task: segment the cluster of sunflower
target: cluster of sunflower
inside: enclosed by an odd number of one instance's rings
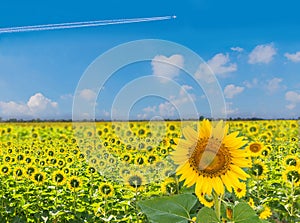
[[[182,193],[186,187],[193,186],[195,193],[201,204],[208,207],[216,206],[216,196],[229,204],[237,200],[246,200],[261,218],[271,220],[279,219],[293,222],[299,216],[300,190],[299,127],[297,121],[231,121],[226,126],[220,121],[213,128],[210,122],[206,120],[200,122],[191,121],[177,122],[109,122],[87,123],[0,123],[0,193],[1,199],[0,222],[12,222],[16,215],[21,219],[34,222],[39,218],[46,217],[54,221],[66,221],[72,219],[79,222],[101,222],[105,221],[116,222],[136,222],[145,220],[145,216],[141,213],[136,204],[138,200],[147,199],[152,196],[171,195]],[[230,213],[226,218],[230,221]]]
[[[247,184],[248,191],[246,196],[250,205],[259,212],[262,219],[275,219],[284,220],[288,222],[293,222],[300,217],[299,205],[300,203],[300,167],[299,156],[300,152],[299,145],[299,123],[295,120],[269,120],[267,121],[237,122],[231,123],[231,129],[235,129],[248,137],[249,143],[246,148],[253,162],[252,166],[249,170],[250,177]]]
[[[81,213],[80,218],[85,220],[91,218],[90,222],[95,222],[95,218],[100,221],[109,218],[115,221],[133,221],[136,217],[143,218],[142,214],[136,211],[135,200],[137,195],[141,197],[163,194],[174,194],[177,190],[177,185],[174,176],[174,171],[167,157],[171,151],[174,142],[170,139],[180,133],[177,123],[155,124],[139,122],[127,123],[123,122],[117,123],[106,122],[93,124],[93,129],[86,123],[75,124],[69,123],[18,123],[0,124],[0,177],[1,195],[3,204],[0,209],[0,219],[8,222],[13,219],[15,213],[19,213],[20,218],[29,219],[46,212],[51,218],[51,213],[55,213],[59,210],[65,214],[53,215],[52,218],[58,220],[76,218],[75,213]],[[34,198],[37,194],[41,195],[38,200]],[[72,210],[73,216],[68,211]],[[12,206],[14,211],[10,211]]]

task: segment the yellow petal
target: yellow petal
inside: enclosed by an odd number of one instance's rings
[[[191,175],[187,176],[187,177],[184,183],[184,186],[190,187],[194,185],[196,183],[197,177],[197,173],[195,172],[194,171]]]
[[[183,134],[186,139],[190,141],[195,142],[198,140],[197,133],[194,129],[189,126],[188,125],[187,127],[183,128]]]
[[[250,177],[249,175],[244,172],[241,168],[235,165],[231,165],[231,170],[239,176],[239,178],[245,180]]]
[[[190,141],[182,139],[180,140],[176,143],[178,145],[174,147],[176,148],[175,150],[176,150],[178,149],[177,148],[188,149],[195,144],[194,141]]]
[[[183,173],[184,172],[188,171],[188,170],[190,166],[189,162],[187,162],[177,168],[176,172],[178,175]]]
[[[242,167],[251,167],[251,160],[243,158],[239,158],[237,159],[233,158],[231,162],[237,166]]]
[[[225,134],[225,129],[223,125],[223,121],[222,120],[218,122],[215,128],[212,129],[212,135],[213,137],[218,139],[221,140],[224,138]]]
[[[215,191],[218,195],[220,195],[224,194],[224,186],[222,180],[218,177],[216,177],[212,180],[215,181],[213,185],[213,187]]]
[[[200,177],[199,175],[196,182],[195,193],[197,194],[201,194],[202,192],[202,186],[204,182],[203,177],[201,174]]]
[[[212,183],[213,183],[210,177],[204,177],[204,181],[202,186],[202,190],[204,194],[211,194],[212,190]]]
[[[199,135],[203,137],[209,138],[211,135],[212,128],[211,123],[207,120],[203,120],[199,129]]]
[[[232,184],[227,174],[223,174],[225,175],[221,175],[221,178],[223,182],[226,187],[226,188],[231,194],[232,190]]]
[[[231,171],[227,171],[227,173],[226,173],[228,177],[228,180],[229,178],[231,184],[233,188],[238,186],[240,181],[239,181],[238,177],[235,172]]]

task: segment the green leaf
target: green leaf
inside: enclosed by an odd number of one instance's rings
[[[29,208],[32,204],[30,203],[28,203],[24,205],[21,207],[25,210]]]
[[[233,210],[233,219],[235,223],[257,223],[261,222],[259,218],[256,214],[256,213],[247,203],[243,202],[241,202],[236,205]]]
[[[203,207],[198,213],[197,218],[197,223],[218,223],[219,221],[217,216],[214,210],[207,207]]]
[[[169,197],[161,197],[142,201],[138,202],[138,205],[141,209],[147,216],[150,222],[161,223],[187,223],[190,218],[190,214],[189,213],[192,208],[196,203],[198,199],[194,195],[190,194],[180,194],[182,195],[177,195]]]

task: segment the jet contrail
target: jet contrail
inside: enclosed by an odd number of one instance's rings
[[[62,23],[54,24],[36,25],[30,26],[10,27],[6,28],[0,28],[0,34],[3,33],[11,33],[20,32],[37,31],[48,30],[67,29],[76,28],[101,26],[119,24],[133,23],[146,22],[164,20],[174,19],[177,17],[175,16],[164,16],[160,17],[156,17],[140,18],[125,19],[103,20],[90,21],[80,22]]]

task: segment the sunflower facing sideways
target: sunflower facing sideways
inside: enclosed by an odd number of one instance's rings
[[[243,140],[243,137],[238,137],[238,132],[228,134],[228,125],[224,125],[223,121],[218,122],[214,128],[208,120],[203,120],[197,133],[192,127],[185,127],[183,130],[184,139],[179,139],[175,141],[177,145],[174,152],[172,154],[172,158],[177,165],[179,165],[176,171],[177,175],[181,175],[179,180],[181,181],[185,180],[184,185],[189,187],[196,184],[195,191],[198,198],[202,198],[204,194],[211,195],[213,191],[218,195],[223,195],[225,192],[225,187],[230,192],[240,185],[240,179],[245,180],[250,177],[242,168],[251,167],[251,161],[248,157],[247,151],[243,148],[247,142]]]

